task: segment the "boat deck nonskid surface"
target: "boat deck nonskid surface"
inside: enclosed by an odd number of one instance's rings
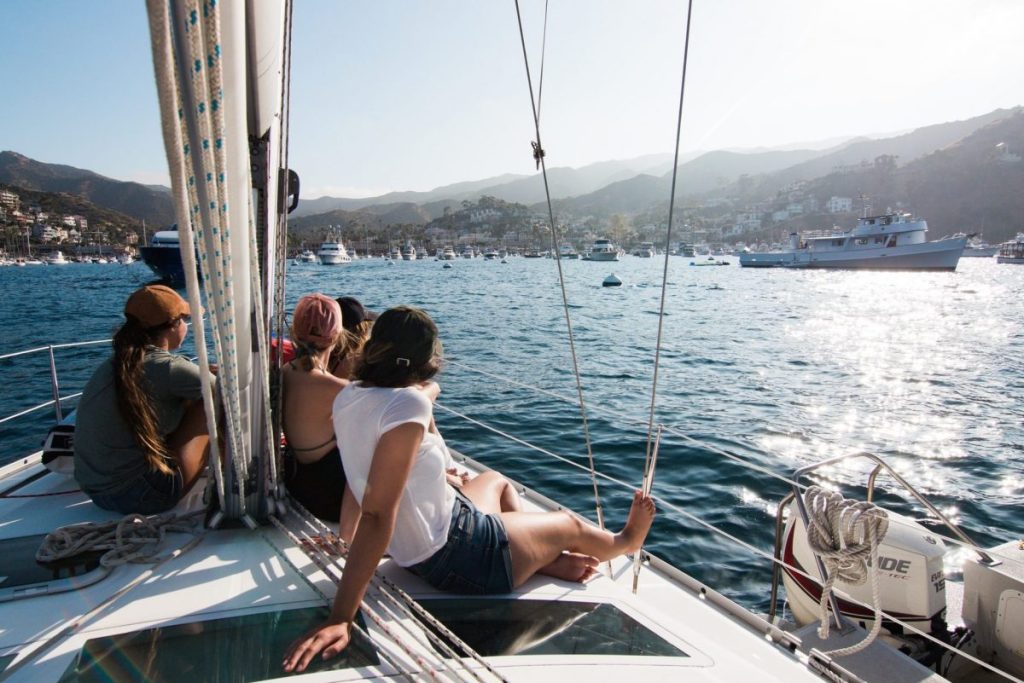
[[[56,638],[56,645],[16,672],[11,680],[58,680],[88,639],[162,626],[186,624],[245,614],[322,606],[324,602],[313,585],[326,595],[333,595],[335,586],[285,534],[270,525],[255,531],[241,528],[207,531],[196,546],[160,565],[133,564],[116,567],[105,579],[79,590],[0,603],[0,657],[34,649],[148,571],[152,575],[81,623],[73,632]],[[488,657],[487,661],[510,680],[559,680],[585,666],[588,679],[621,678],[624,669],[652,680],[797,680],[819,680],[793,655],[648,566],[641,571],[638,594],[632,594],[632,563],[622,557],[612,564],[611,576],[601,575],[583,586],[538,576],[505,599],[610,603],[688,656],[676,657],[529,655]],[[119,516],[97,508],[80,493],[52,494],[75,489],[73,479],[47,473],[13,492],[21,497],[0,498],[0,540],[45,533],[69,523],[110,521]],[[431,599],[445,597],[385,558],[379,571],[426,606]],[[307,674],[310,680],[350,680],[394,674],[385,663],[374,667]],[[162,555],[187,544],[193,537],[188,534],[168,534]],[[40,465],[30,465],[24,472],[0,478],[3,490],[20,478],[40,473]],[[382,598],[373,588],[366,597],[372,609]]]

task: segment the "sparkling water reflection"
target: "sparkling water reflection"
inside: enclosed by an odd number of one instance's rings
[[[770,552],[776,503],[788,491],[784,483],[719,456],[719,449],[787,476],[797,467],[839,455],[864,451],[879,454],[984,545],[1019,534],[1024,488],[1022,406],[1024,397],[1024,269],[966,258],[955,273],[892,273],[688,267],[689,258],[670,261],[656,418],[691,438],[665,434],[654,492],[664,500]],[[401,302],[426,308],[439,324],[450,364],[441,377],[443,404],[583,465],[588,459],[577,407],[470,370],[465,365],[572,398],[576,391],[555,262],[514,258],[508,261],[459,260],[449,270],[433,260],[409,262],[358,261],[345,267],[295,266],[288,273],[288,303],[311,291],[353,295],[376,311]],[[662,260],[626,258],[620,263],[563,262],[597,468],[613,477],[638,484],[644,458],[662,274]],[[126,295],[149,275],[143,266],[70,265],[64,268],[6,268],[0,274],[0,353],[51,342],[109,337]],[[650,549],[749,605],[765,607],[769,565],[692,523],[662,514],[655,523]],[[589,476],[438,410],[438,421],[453,446],[583,512],[594,508]],[[44,415],[29,424],[1,425],[5,462],[38,445],[50,418]],[[0,361],[8,387],[36,387],[41,402],[50,393],[44,362]],[[60,357],[63,393],[78,391],[104,350],[80,350]],[[864,465],[843,463],[821,472],[825,480],[842,483],[847,495],[863,495]],[[609,526],[622,524],[628,504],[628,491],[602,483]],[[883,502],[919,519],[925,511],[888,495],[895,487],[882,477]],[[9,390],[0,397],[0,416],[34,402]],[[601,282],[612,270],[626,283],[620,288],[601,288]]]

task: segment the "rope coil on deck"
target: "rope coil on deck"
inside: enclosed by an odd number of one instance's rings
[[[88,523],[64,526],[48,534],[35,554],[38,562],[53,562],[85,552],[107,550],[100,558],[101,567],[110,568],[129,563],[153,563],[164,559],[157,555],[167,532],[197,533],[196,522],[206,511],[201,510],[181,516],[171,513],[149,516],[138,514],[130,514],[120,519],[103,523]]]
[[[811,485],[803,497],[808,515],[807,535],[809,548],[824,562],[827,574],[819,605],[821,624],[817,635],[826,640],[829,634],[828,602],[836,579],[851,585],[861,585],[870,578],[874,611],[874,623],[866,638],[852,646],[830,651],[826,654],[834,656],[843,656],[856,653],[870,645],[881,630],[882,618],[877,573],[868,569],[878,567],[878,544],[887,531],[889,522],[887,513],[871,503],[846,499],[840,494]]]

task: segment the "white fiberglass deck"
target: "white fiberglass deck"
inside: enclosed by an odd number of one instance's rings
[[[157,627],[187,626],[177,630],[202,634],[210,620],[322,606],[325,602],[311,583],[328,596],[334,593],[334,583],[282,532],[270,526],[254,531],[243,528],[208,531],[194,547],[154,568],[144,564],[120,566],[92,586],[53,595],[37,592],[31,597],[0,603],[0,661],[17,667],[20,659],[28,657],[32,662],[15,671],[10,680],[57,681],[73,663],[87,641]],[[534,600],[609,604],[688,656],[548,655],[492,656],[486,660],[509,680],[562,680],[573,671],[592,680],[619,680],[626,672],[652,680],[820,680],[795,656],[661,573],[644,567],[637,596],[631,593],[631,562],[622,558],[613,564],[612,577],[601,576],[582,586],[538,576],[513,595],[498,600]],[[117,515],[97,509],[80,493],[59,493],[77,488],[71,479],[43,471],[33,457],[4,468],[0,482],[1,488],[38,476],[0,500],[0,541],[44,533],[69,523],[117,519]],[[386,559],[380,571],[430,609],[432,598],[447,598]],[[354,680],[395,674],[386,662],[362,667],[307,674],[309,680]],[[281,652],[252,643],[249,655],[271,659],[268,674],[278,668]],[[150,576],[86,620],[81,617],[109,599],[119,589],[151,571]],[[193,537],[187,534],[171,534],[166,541],[164,554],[187,544]],[[40,654],[31,651],[52,638],[55,646]],[[366,599],[372,607],[381,601],[380,595],[371,591]]]

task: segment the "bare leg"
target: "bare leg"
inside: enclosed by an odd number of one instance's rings
[[[641,546],[652,524],[655,511],[653,500],[636,491],[626,524],[617,535],[599,528],[565,512],[538,513],[518,512],[500,513],[509,539],[514,586],[520,586],[534,574],[555,562],[564,550],[595,557],[601,562],[621,555],[637,551]]]
[[[486,514],[497,514],[503,512],[519,512],[522,508],[519,494],[508,480],[496,471],[487,471],[466,482],[461,489],[462,493],[471,501],[477,509]]]
[[[597,573],[599,562],[597,558],[592,556],[568,552],[562,552],[553,562],[539,569],[537,573],[568,581],[585,582]]]
[[[188,407],[178,427],[168,438],[168,450],[181,472],[184,485],[182,496],[190,490],[204,470],[209,452],[209,437],[203,402],[195,399]]]

